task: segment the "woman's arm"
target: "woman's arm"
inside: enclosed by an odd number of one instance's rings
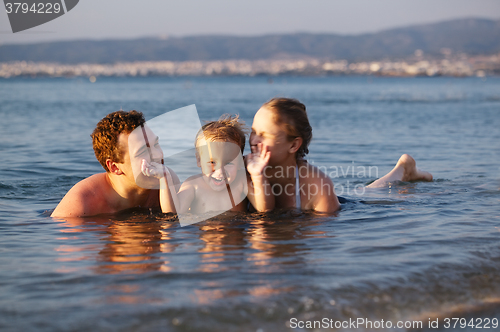
[[[252,153],[247,156],[247,163],[246,167],[249,175],[248,184],[248,199],[257,211],[262,212],[267,212],[273,210],[275,206],[275,199],[272,193],[270,184],[265,176],[264,171],[267,166],[271,154],[267,147],[259,143],[256,147],[252,147]]]

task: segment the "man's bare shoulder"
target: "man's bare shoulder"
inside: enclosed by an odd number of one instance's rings
[[[51,216],[54,217],[76,217],[96,215],[97,214],[110,212],[112,211],[105,211],[105,207],[107,200],[107,195],[110,189],[110,185],[107,179],[106,173],[100,173],[91,176],[79,182],[72,187],[64,197],[53,212]]]
[[[83,189],[87,186],[91,187],[95,186],[106,185],[104,186],[109,186],[106,173],[105,172],[92,175],[84,179],[77,183],[74,187],[78,186],[82,186]]]

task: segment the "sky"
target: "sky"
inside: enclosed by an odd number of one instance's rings
[[[258,0],[246,1],[224,0],[188,0],[180,1],[158,0],[81,0],[75,8],[61,17],[37,27],[13,34],[4,7],[0,6],[0,44],[25,43],[65,40],[88,39],[126,39],[144,37],[184,36],[213,34],[236,35],[259,35],[279,33],[310,32],[349,34],[371,33],[396,27],[437,22],[465,17],[486,18],[500,20],[500,0],[313,0]]]

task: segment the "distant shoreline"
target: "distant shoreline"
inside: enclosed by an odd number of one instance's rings
[[[191,61],[120,62],[113,64],[93,64],[83,63],[75,65],[44,62],[37,62],[17,61],[0,63],[0,78],[27,77],[88,77],[91,81],[98,77],[135,77],[164,76],[171,77],[194,76],[277,76],[291,75],[298,76],[358,76],[363,75],[391,77],[411,77],[420,76],[433,77],[437,76],[466,77],[476,76],[480,77],[500,75],[500,54],[496,55],[468,57],[464,55],[457,57],[447,57],[440,59],[427,59],[423,57],[416,56],[407,60],[391,61],[349,62],[345,60],[332,61],[317,59],[253,60]]]
[[[257,36],[206,35],[182,37],[165,37],[126,39],[61,41],[30,44],[10,44],[0,45],[0,77],[6,78],[22,76],[72,77],[171,76],[274,76],[291,75],[298,76],[363,75],[405,77],[423,76],[428,77],[440,76],[463,77],[500,75],[500,20],[466,18],[442,22],[391,29],[375,33],[356,35],[345,35],[314,33],[277,34]]]

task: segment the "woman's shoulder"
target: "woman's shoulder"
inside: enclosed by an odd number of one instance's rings
[[[321,180],[331,180],[328,175],[324,172],[323,172],[321,168],[316,166],[309,163],[305,160],[300,160],[297,162],[298,166],[298,173],[300,179]]]
[[[322,168],[310,164],[305,161],[299,165],[299,174],[301,185],[305,185],[308,192],[308,196],[310,199],[307,205],[310,208],[318,212],[333,212],[338,210],[340,206],[337,196],[336,196],[333,182],[331,178],[320,169]],[[302,175],[300,172],[302,168]]]

